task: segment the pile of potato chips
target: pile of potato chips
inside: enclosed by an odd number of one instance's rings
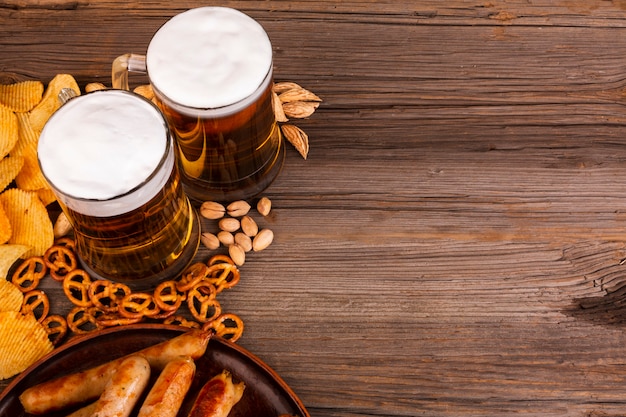
[[[45,87],[41,81],[25,81],[7,85],[0,85],[0,379],[8,378],[24,370],[35,361],[54,349],[44,328],[33,316],[20,313],[23,295],[7,278],[12,265],[21,258],[43,255],[54,242],[53,225],[46,207],[56,200],[39,167],[37,156],[37,148],[39,136],[47,120],[60,106],[58,95],[63,88],[70,88],[80,95],[79,86],[71,75],[59,74]]]

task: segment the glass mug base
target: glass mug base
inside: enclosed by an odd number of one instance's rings
[[[121,283],[127,285],[134,291],[139,291],[152,290],[162,282],[168,280],[173,280],[180,276],[192,262],[198,250],[200,243],[200,220],[196,210],[191,207],[192,217],[191,229],[188,241],[178,256],[173,263],[153,275],[147,276],[143,278],[135,278],[127,280],[119,276],[110,276],[99,273],[95,270],[77,253],[77,258],[80,263],[82,268],[88,273],[93,280],[107,280]]]

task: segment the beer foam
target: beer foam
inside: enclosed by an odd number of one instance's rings
[[[245,14],[233,9],[222,7],[202,7],[189,10],[174,17],[163,25],[152,38],[147,51],[146,64],[150,80],[156,90],[167,98],[177,104],[198,109],[214,109],[240,102],[255,93],[268,77],[272,67],[272,48],[269,38],[261,25]]]
[[[42,131],[38,146],[38,157],[43,174],[55,190],[60,201],[76,211],[96,216],[107,216],[121,214],[140,206],[155,196],[169,177],[172,168],[156,170],[173,157],[166,124],[160,112],[149,102],[132,93],[119,90],[104,90],[71,99],[52,115]],[[172,157],[166,157],[166,153],[172,153]]]

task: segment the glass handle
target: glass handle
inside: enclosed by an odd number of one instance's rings
[[[128,77],[128,73],[131,72],[146,73],[146,59],[144,55],[130,54],[125,54],[118,57],[113,61],[112,68],[112,87],[115,89],[129,90]]]

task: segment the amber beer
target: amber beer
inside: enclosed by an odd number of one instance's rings
[[[73,227],[77,251],[84,268],[96,277],[127,283],[135,288],[149,288],[161,281],[176,276],[190,263],[198,248],[199,234],[197,216],[184,192],[175,160],[174,144],[162,115],[152,103],[128,91],[109,90],[95,92],[71,99],[52,116],[42,131],[38,149],[40,165]]]
[[[186,193],[194,200],[232,201],[249,198],[261,192],[271,184],[281,170],[285,153],[281,135],[273,113],[271,92],[272,84],[272,47],[265,31],[257,22],[237,10],[221,7],[204,7],[190,10],[174,17],[163,25],[152,38],[146,56],[146,67],[158,104],[165,116],[176,139],[178,147],[178,160]]]

